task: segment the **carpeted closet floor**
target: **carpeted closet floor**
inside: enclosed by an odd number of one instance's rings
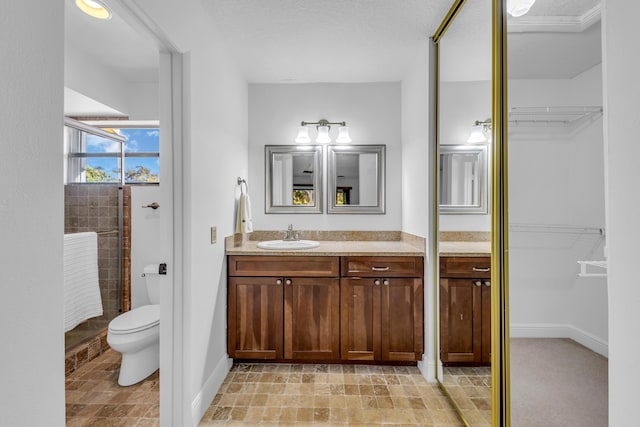
[[[511,425],[515,427],[606,427],[608,423],[608,359],[569,339],[558,339],[512,338],[511,346]]]

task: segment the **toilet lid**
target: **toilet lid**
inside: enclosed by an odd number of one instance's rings
[[[120,315],[111,321],[109,325],[109,331],[116,333],[129,333],[147,329],[159,324],[160,318],[160,305],[145,305],[131,310]]]

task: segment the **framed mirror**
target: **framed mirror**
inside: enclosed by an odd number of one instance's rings
[[[439,202],[441,214],[488,214],[488,190],[487,145],[440,145],[439,175]]]
[[[323,167],[322,146],[301,146],[267,145],[265,149],[265,213],[322,213],[322,171]]]
[[[328,213],[362,213],[385,214],[385,145],[375,145],[343,146],[333,145],[328,147],[328,198],[327,209]]]

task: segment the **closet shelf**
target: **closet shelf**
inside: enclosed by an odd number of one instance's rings
[[[601,106],[570,106],[565,107],[511,107],[509,110],[509,125],[510,129],[525,128],[555,128],[559,130],[574,130],[582,125],[590,122],[601,115],[603,110]]]
[[[577,261],[580,266],[580,273],[577,275],[580,277],[606,277],[607,275],[606,271],[602,273],[602,270],[597,270],[595,273],[592,269],[590,272],[588,266],[594,267],[598,267],[596,268],[607,270],[607,261]]]

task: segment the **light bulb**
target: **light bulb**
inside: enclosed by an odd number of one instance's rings
[[[524,15],[529,12],[530,8],[532,7],[536,0],[507,0],[507,11],[511,16],[515,17],[519,17]]]
[[[298,134],[295,140],[296,143],[307,143],[311,142],[309,135],[308,127],[304,126],[300,126],[298,129]]]
[[[329,131],[330,127],[328,126],[317,126],[318,134],[316,141],[318,143],[327,143],[331,142],[331,139],[329,135]]]
[[[111,19],[112,15],[108,8],[104,5],[102,1],[98,0],[75,0],[75,3],[78,8],[88,15],[98,19],[106,20]]]
[[[352,140],[349,134],[349,128],[346,126],[340,126],[338,132],[338,136],[336,140],[337,143],[348,143],[352,142]]]

